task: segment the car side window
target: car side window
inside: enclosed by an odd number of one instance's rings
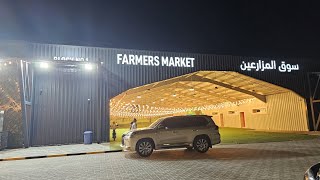
[[[173,118],[168,118],[163,121],[163,125],[169,129],[174,129],[184,127],[184,122],[183,118],[177,117],[171,117]]]
[[[166,119],[161,123],[161,124],[169,129],[183,128],[192,127],[203,127],[209,124],[208,120],[204,117],[171,117]]]

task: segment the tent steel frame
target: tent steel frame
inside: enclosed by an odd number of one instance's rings
[[[316,131],[320,130],[319,126],[320,122],[320,109],[318,108],[320,101],[320,97],[316,96],[319,95],[319,89],[318,91],[320,79],[320,73],[318,72],[311,72],[313,73],[308,73],[307,77],[308,81],[309,91],[309,97],[310,105],[311,115],[313,126],[313,130]],[[311,86],[313,85],[311,81],[312,76],[317,76],[317,78],[314,88]]]

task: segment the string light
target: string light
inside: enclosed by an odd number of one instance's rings
[[[3,69],[13,64],[11,60],[9,61],[0,60],[0,69]]]
[[[237,106],[244,104],[249,103],[255,99],[256,98],[252,98],[250,99],[246,99],[233,102],[225,102],[217,104],[208,105],[200,106],[185,108],[181,108],[159,107],[146,105],[134,104],[126,103],[128,104],[121,103],[120,106],[111,106],[111,102],[110,104],[111,108],[110,109],[110,115],[112,116],[125,117],[155,117],[169,115],[183,113],[191,111],[211,110],[218,109],[227,108]],[[114,104],[113,101],[112,104]]]

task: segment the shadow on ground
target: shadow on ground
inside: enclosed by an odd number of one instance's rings
[[[160,161],[166,161],[189,160],[209,159],[216,160],[248,160],[271,159],[277,159],[284,158],[297,157],[314,156],[314,154],[309,154],[305,153],[288,151],[270,150],[259,149],[239,148],[218,148],[216,149],[211,149],[206,153],[199,153],[193,150],[186,150],[182,149],[168,150],[154,151],[151,156],[146,158],[140,157],[137,153],[131,152],[127,152],[125,155],[126,158],[131,159],[142,159]]]

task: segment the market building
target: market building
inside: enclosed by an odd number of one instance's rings
[[[95,142],[103,142],[109,140],[110,119],[139,117],[146,118],[192,113],[211,115],[216,123],[222,127],[230,127],[282,131],[308,131],[319,130],[319,91],[320,63],[313,59],[305,58],[270,57],[251,57],[228,55],[198,54],[122,49],[31,43],[18,41],[0,42],[0,130],[8,132],[8,146],[13,147],[79,143],[83,142],[83,132],[90,129],[93,133]]]

